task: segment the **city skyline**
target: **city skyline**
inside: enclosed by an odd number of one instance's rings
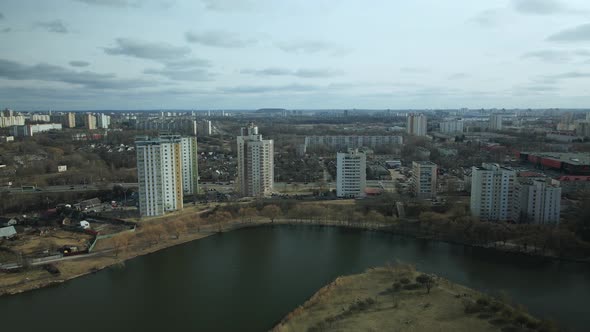
[[[590,5],[584,1],[534,0],[508,0],[489,3],[423,1],[406,3],[344,1],[336,4],[325,1],[309,3],[292,2],[209,0],[193,1],[62,0],[49,3],[26,1],[7,1],[0,9],[0,34],[3,39],[3,51],[0,57],[0,98],[4,106],[16,109],[119,109],[250,109],[277,107],[304,109],[325,108],[411,109],[434,108],[585,108],[590,101],[587,89],[590,73],[583,70],[590,62],[590,24],[587,18]]]

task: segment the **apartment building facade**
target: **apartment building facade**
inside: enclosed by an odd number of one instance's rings
[[[258,127],[251,123],[247,126],[241,129],[241,135],[237,137],[238,171],[238,188],[241,195],[247,197],[259,197],[268,196],[272,194],[274,183],[274,144],[273,140],[264,140],[258,132]]]
[[[337,153],[337,168],[336,189],[338,197],[357,197],[363,194],[366,187],[366,154],[355,149],[351,149],[347,152],[341,152]]]

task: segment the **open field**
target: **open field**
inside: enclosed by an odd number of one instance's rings
[[[385,267],[370,269],[362,274],[340,277],[330,284],[321,289],[308,301],[285,317],[282,322],[272,330],[276,332],[305,331],[455,331],[459,332],[484,331],[535,331],[542,326],[547,331],[553,331],[549,323],[542,324],[523,310],[517,310],[511,306],[470,289],[435,276],[431,291],[415,280],[420,274],[410,266],[400,265],[395,267]]]
[[[91,241],[93,236],[88,234],[67,231],[57,228],[45,228],[42,230],[37,230],[33,233],[22,233],[14,240],[6,241],[2,244],[15,252],[19,252],[24,255],[28,255],[41,253],[45,250],[54,251],[58,248],[66,245],[71,246],[77,246],[79,250],[87,249],[89,241]]]
[[[87,255],[68,257],[52,263],[61,273],[53,275],[38,266],[33,267],[17,273],[8,273],[0,272],[0,294],[12,294],[43,287],[54,283],[58,283],[109,267],[124,264],[125,260],[157,251],[172,246],[199,239],[220,232],[228,231],[245,226],[244,224],[227,220],[221,220],[214,223],[199,216],[206,208],[189,206],[183,210],[157,217],[141,219],[138,223],[138,228],[133,232],[122,232],[110,238],[98,240],[92,253]],[[63,233],[65,241],[72,241]]]

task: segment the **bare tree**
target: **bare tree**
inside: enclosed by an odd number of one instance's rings
[[[416,276],[416,281],[421,284],[427,289],[427,293],[430,293],[431,288],[434,286],[435,282],[434,278],[431,276],[426,274],[422,274],[417,277]]]
[[[121,250],[125,250],[128,248],[130,240],[130,235],[129,233],[125,233],[114,237],[113,240],[113,248],[115,252],[115,256],[119,257],[118,256],[118,255]]]
[[[275,218],[279,216],[281,214],[281,210],[278,206],[274,205],[266,205],[261,212],[262,215],[272,220],[270,221],[273,222],[274,222]]]

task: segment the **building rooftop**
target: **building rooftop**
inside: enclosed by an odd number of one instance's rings
[[[414,161],[414,163],[415,163],[422,166],[436,166],[436,164],[430,161]]]
[[[565,163],[573,165],[590,165],[590,153],[571,153],[549,152],[521,152],[521,154],[532,155],[543,158],[551,159]]]

